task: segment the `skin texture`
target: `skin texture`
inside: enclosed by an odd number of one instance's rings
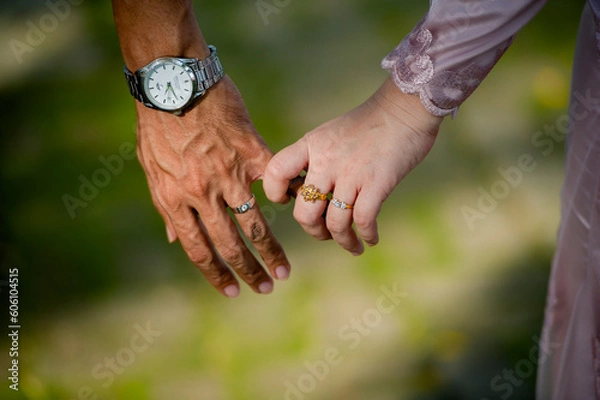
[[[350,204],[354,204],[354,209],[342,210],[325,201],[305,202],[300,196],[295,202],[294,217],[308,234],[320,240],[334,239],[339,245],[354,255],[360,255],[364,250],[363,241],[371,247],[379,242],[376,218],[383,203],[402,179],[425,158],[434,144],[442,119],[427,112],[416,96],[403,94],[389,78],[370,99],[353,110],[320,126],[309,132],[297,142],[279,152],[271,160],[267,168],[263,184],[265,192],[271,201],[282,203],[290,201],[287,193],[288,181],[305,170],[307,184],[313,184],[323,193],[332,192],[332,196]]]
[[[190,259],[214,287],[227,297],[236,297],[241,289],[233,271],[257,293],[270,293],[273,289],[273,277],[286,280],[291,268],[282,248],[271,231],[257,204],[247,213],[235,216],[243,233],[255,247],[270,272],[271,277],[246,246],[232,218],[227,212],[227,205],[238,206],[252,198],[251,184],[262,177],[272,154],[252,124],[241,96],[232,80],[227,75],[181,116],[147,108],[136,101],[137,120],[137,152],[139,160],[146,174],[153,202],[166,224],[169,241],[179,240]],[[191,2],[186,0],[113,0],[113,10],[122,51],[128,70],[135,71],[158,57],[168,56],[206,58],[210,52],[196,22]]]

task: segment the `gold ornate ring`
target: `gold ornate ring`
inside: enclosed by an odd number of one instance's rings
[[[325,201],[328,199],[327,194],[321,193],[314,185],[310,184],[308,185],[302,185],[300,189],[300,193],[303,197],[305,202],[311,202],[313,203],[318,200],[321,201]]]

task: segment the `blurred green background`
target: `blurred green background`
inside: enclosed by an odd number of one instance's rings
[[[135,112],[122,75],[122,64],[109,1],[84,0],[19,59],[9,45],[13,39],[25,41],[28,30],[51,12],[44,0],[32,0],[0,4],[0,113],[0,240],[3,305],[9,268],[20,268],[20,392],[10,391],[2,373],[1,399],[211,399],[259,400],[282,399],[532,399],[536,376],[524,367],[541,328],[547,280],[559,221],[559,200],[564,154],[560,140],[551,152],[531,143],[537,132],[560,121],[566,112],[572,56],[582,1],[552,2],[520,34],[515,44],[454,120],[447,119],[431,155],[397,189],[379,216],[381,244],[355,259],[332,243],[320,243],[308,238],[291,217],[291,207],[269,204],[258,185],[259,201],[294,265],[290,281],[277,284],[272,296],[257,296],[245,287],[239,300],[222,299],[192,266],[178,244],[168,245],[162,221],[152,205],[143,172],[136,160],[124,160],[123,167],[86,205],[69,214],[62,199],[65,193],[79,198],[80,176],[90,179],[103,166],[99,158],[119,154],[120,147],[135,142]],[[428,7],[428,1],[290,1],[264,21],[253,2],[196,1],[198,19],[208,41],[218,46],[225,68],[240,88],[256,126],[275,151],[285,147],[307,131],[363,102],[387,76],[378,62],[412,29]],[[538,166],[488,215],[469,227],[461,212],[464,206],[476,207],[480,188],[487,190],[501,178],[497,168],[515,166],[521,154],[530,154]],[[378,300],[394,287],[403,295],[387,314],[377,311]],[[517,382],[503,387],[497,377],[521,367]],[[0,370],[9,366],[7,337],[0,339]],[[137,332],[150,326],[155,335],[145,338]],[[333,353],[337,362],[323,366]],[[3,326],[7,325],[7,312],[1,311]]]

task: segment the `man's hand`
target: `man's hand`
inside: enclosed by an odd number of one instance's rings
[[[270,293],[273,289],[273,280],[246,246],[235,224],[227,212],[227,206],[237,207],[252,199],[251,184],[262,177],[265,168],[272,154],[253,126],[241,97],[233,82],[226,75],[180,116],[148,108],[136,101],[138,120],[137,135],[138,157],[146,173],[154,204],[164,219],[170,241],[179,240],[191,260],[202,272],[211,284],[227,297],[236,297],[239,293],[239,285],[228,265],[257,293]],[[113,0],[113,10],[124,59],[129,70],[134,71],[160,56],[207,58],[209,49],[195,20],[191,0]],[[272,276],[283,279],[288,277],[290,266],[282,248],[273,235],[257,204],[249,210],[235,216],[245,235],[259,252]],[[169,85],[165,90],[174,90]]]
[[[389,78],[370,99],[355,109],[314,129],[294,144],[284,149],[273,157],[268,166],[264,180],[265,193],[273,202],[285,202],[290,199],[286,191],[290,180],[306,170],[306,184],[312,184],[322,193],[333,192],[332,197],[348,204],[353,204],[354,208],[339,208],[325,201],[307,202],[299,195],[296,201],[293,215],[307,233],[320,240],[333,239],[354,255],[362,254],[364,248],[361,239],[369,245],[374,245],[379,241],[376,218],[384,201],[404,177],[425,158],[433,145],[442,119],[429,114],[421,104],[417,96],[403,94]],[[359,235],[352,228],[353,222]]]
[[[273,287],[272,280],[245,245],[234,223],[226,211],[227,206],[237,207],[252,198],[251,184],[260,178],[272,154],[256,131],[248,115],[240,95],[232,81],[226,76],[211,89],[210,94],[181,117],[149,109],[138,103],[138,157],[146,173],[154,204],[164,218],[171,242],[177,237],[191,260],[214,286],[229,297],[236,297],[239,290],[236,280],[225,263],[229,264],[246,283],[259,293],[270,293]],[[283,251],[256,204],[250,211],[236,216],[245,235],[259,252],[273,276],[285,279],[289,272],[289,264]]]

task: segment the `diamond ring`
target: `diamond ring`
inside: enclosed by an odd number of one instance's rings
[[[353,209],[354,207],[354,205],[342,201],[337,198],[333,198],[331,201],[331,204],[336,207],[343,210],[348,209]]]

